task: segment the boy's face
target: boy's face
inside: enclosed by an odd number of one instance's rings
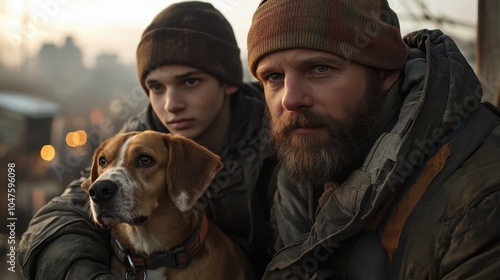
[[[196,68],[182,65],[165,65],[154,70],[148,74],[145,81],[149,94],[149,98],[155,113],[166,128],[172,133],[181,135],[199,142],[203,142],[203,139],[211,137],[211,133],[219,131],[221,125],[226,125],[227,121],[222,118],[228,118],[228,114],[223,112],[228,110],[228,96],[236,91],[237,87],[224,85],[216,78]]]

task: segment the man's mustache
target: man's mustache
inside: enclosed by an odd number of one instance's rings
[[[303,128],[309,128],[330,127],[333,123],[337,123],[335,119],[331,116],[312,113],[308,111],[301,112],[289,112],[286,116],[282,118],[277,120],[274,124],[275,131],[278,131],[282,134],[287,134],[296,129]]]

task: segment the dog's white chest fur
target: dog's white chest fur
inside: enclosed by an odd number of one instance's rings
[[[163,280],[167,279],[164,275],[166,268],[158,268],[154,270],[148,270],[146,271],[147,277],[148,280]]]

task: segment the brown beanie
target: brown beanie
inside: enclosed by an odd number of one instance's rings
[[[161,66],[169,64],[177,64],[190,66],[202,70],[228,84],[239,86],[242,82],[242,67],[239,49],[231,26],[224,16],[209,3],[192,1],[172,4],[157,15],[146,29],[143,34],[136,53],[138,78],[143,88],[148,92],[145,83],[146,76],[153,70]]]
[[[394,70],[402,68],[407,58],[407,49],[401,37],[397,15],[390,8],[386,0],[263,0],[255,12],[247,40],[248,48],[248,63],[250,70],[254,76],[259,60],[266,55],[281,50],[296,48],[305,48],[328,52],[358,63],[382,69]]]

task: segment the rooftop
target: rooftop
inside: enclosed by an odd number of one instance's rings
[[[60,105],[58,103],[37,97],[24,94],[25,93],[10,91],[0,91],[0,110],[4,111],[8,111],[23,115],[32,118],[38,118],[49,117],[54,115],[58,113],[60,109]]]

